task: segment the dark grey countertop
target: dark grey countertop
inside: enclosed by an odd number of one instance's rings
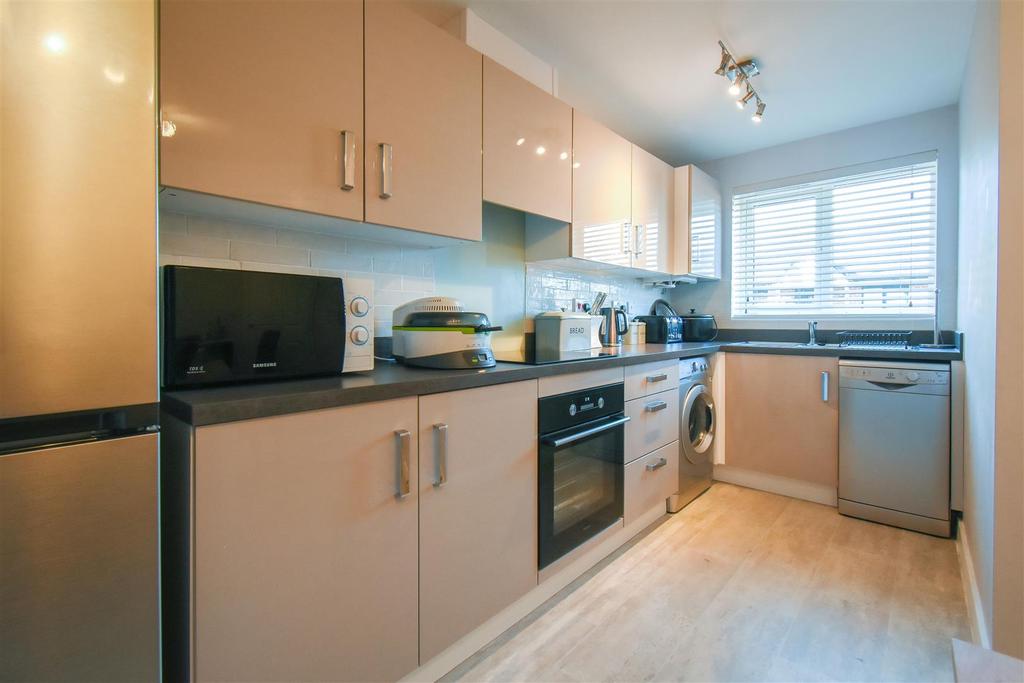
[[[539,365],[500,363],[489,369],[441,370],[415,368],[379,361],[373,371],[349,374],[345,376],[166,392],[161,397],[162,408],[169,414],[194,426],[201,426],[388,399],[458,390],[603,368],[633,365],[646,362],[705,355],[717,352],[828,356],[890,360],[941,361],[958,360],[962,357],[960,350],[905,349],[897,350],[876,350],[841,348],[834,346],[795,346],[784,344],[709,343],[652,344],[624,347],[615,355],[580,361]]]

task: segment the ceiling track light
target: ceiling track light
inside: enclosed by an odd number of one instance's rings
[[[755,99],[757,107],[751,118],[754,123],[761,123],[766,105],[749,81],[760,73],[759,65],[752,59],[737,61],[732,55],[721,40],[717,42],[721,49],[720,66],[715,70],[715,74],[726,78],[731,82],[728,90],[729,94],[738,98],[736,102],[737,108],[742,110],[751,99]],[[739,96],[746,90],[741,98]]]

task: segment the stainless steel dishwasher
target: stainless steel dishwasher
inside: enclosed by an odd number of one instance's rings
[[[840,417],[838,509],[840,513],[939,536],[950,537],[950,373],[948,364],[854,360],[839,360],[840,381],[839,404]]]

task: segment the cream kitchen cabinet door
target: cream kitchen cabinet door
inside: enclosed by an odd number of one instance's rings
[[[420,592],[420,663],[426,662],[537,585],[538,542],[537,415],[538,384],[535,380],[423,396],[419,398]]]
[[[694,166],[688,165],[674,169],[674,227],[672,233],[672,273],[680,275],[691,275],[704,280],[721,278],[722,210],[722,199],[718,181]]]
[[[830,357],[734,353],[729,355],[725,392],[727,411],[725,465],[831,487],[836,487],[838,467],[838,359]]]
[[[276,2],[163,0],[160,4],[160,106],[164,134],[160,139],[160,181],[162,185],[353,220],[363,220],[363,3],[358,0]]]
[[[483,200],[565,222],[572,221],[572,108],[568,105],[492,60],[484,56],[483,108]]]
[[[670,165],[634,144],[632,148],[631,179],[632,267],[664,273],[671,271],[671,241],[673,230],[674,170]]]
[[[366,174],[367,180],[365,218],[367,222],[471,240],[482,239],[482,55],[413,12],[405,3],[382,0],[372,0],[365,3],[365,60]]]
[[[574,109],[573,114],[573,181],[572,256],[629,268],[632,264],[631,197],[631,143],[602,125]]]
[[[417,398],[408,398],[203,427],[196,429],[194,464],[194,681],[251,680],[396,680],[417,667]],[[408,494],[403,497],[403,471],[409,478]]]

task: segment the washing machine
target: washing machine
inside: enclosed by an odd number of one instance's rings
[[[679,492],[667,500],[668,512],[677,512],[709,488],[712,482],[713,458],[713,444],[717,422],[711,384],[710,363],[706,357],[680,360],[680,433]]]

